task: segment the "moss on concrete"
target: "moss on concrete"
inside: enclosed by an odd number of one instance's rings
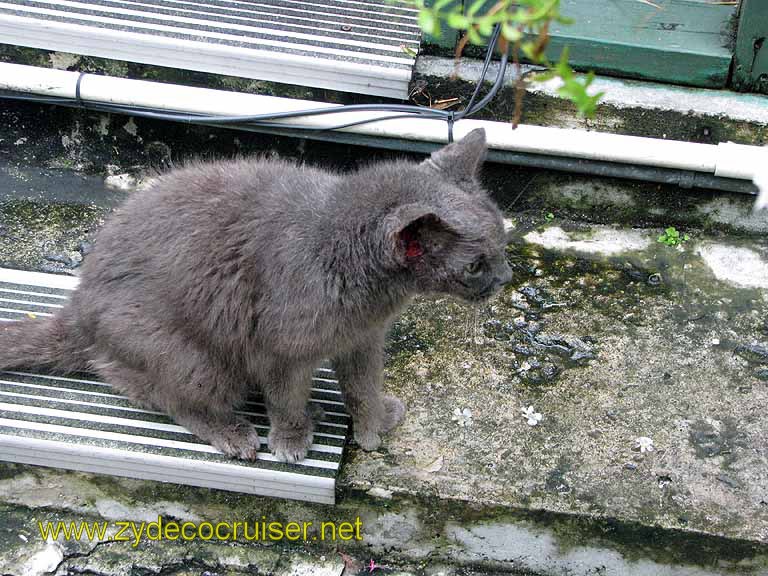
[[[63,567],[73,571],[89,569],[101,574],[126,574],[127,566],[174,575],[177,568],[226,569],[238,573],[278,574],[298,556],[317,566],[329,561],[338,561],[337,550],[352,558],[373,558],[391,569],[402,565],[417,574],[437,564],[447,564],[467,570],[524,570],[528,563],[513,560],[531,552],[524,546],[527,538],[539,539],[553,546],[536,561],[551,562],[549,569],[530,573],[555,574],[556,557],[580,556],[580,564],[595,567],[602,557],[629,567],[636,562],[662,570],[691,570],[698,566],[705,575],[715,567],[718,574],[761,574],[766,566],[766,549],[760,544],[693,533],[683,529],[673,530],[609,519],[487,505],[479,507],[429,494],[413,495],[397,494],[384,500],[356,490],[345,490],[338,507],[325,507],[233,494],[223,503],[215,491],[125,480],[119,490],[105,489],[100,476],[44,470],[38,484],[18,478],[15,487],[0,480],[0,492],[5,501],[17,501],[0,509],[2,520],[0,566],[4,573],[19,575],[18,567],[43,546],[37,531],[37,521],[155,521],[159,514],[166,520],[208,522],[255,520],[260,516],[279,521],[363,521],[365,539],[361,542],[235,543],[163,541],[142,540],[139,545],[114,540],[116,527],[111,526],[103,542],[62,542]],[[21,490],[35,487],[42,492],[59,492],[60,498],[46,504],[46,494],[22,495]],[[614,573],[616,566],[609,564],[607,573]],[[85,496],[96,504],[84,503]]]
[[[768,229],[768,213],[752,213],[753,197],[749,195],[697,189],[684,189],[677,186],[590,176],[562,172],[517,168],[488,163],[484,171],[484,181],[501,206],[507,206],[524,215],[527,220],[544,222],[544,214],[552,213],[559,218],[585,222],[609,224],[618,223],[630,226],[696,228],[712,233],[720,232],[737,235],[764,234]]]
[[[64,271],[47,258],[55,255],[77,252],[81,245],[99,225],[105,212],[102,208],[90,205],[59,205],[45,204],[24,200],[8,200],[0,203],[0,262],[7,266],[30,269],[46,269],[50,271]]]

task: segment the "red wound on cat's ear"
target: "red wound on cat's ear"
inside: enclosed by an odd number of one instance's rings
[[[406,252],[406,258],[415,258],[419,257],[423,255],[423,250],[421,244],[416,240],[412,240],[407,243]]]
[[[415,237],[412,231],[406,228],[400,232],[400,237],[405,247],[405,256],[409,259],[414,259],[422,256],[424,252],[421,243]]]

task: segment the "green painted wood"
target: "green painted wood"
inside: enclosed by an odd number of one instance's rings
[[[690,0],[653,0],[659,9],[640,0],[615,0],[596,2],[592,0],[563,0],[561,12],[575,21],[572,25],[555,24],[551,31],[552,38],[549,56],[555,60],[564,46],[570,46],[570,64],[577,69],[592,70],[598,73],[705,87],[724,87],[727,83],[732,57],[728,44],[728,24],[737,7]]]
[[[736,45],[733,81],[733,87],[739,90],[768,93],[768,2],[764,0],[742,0],[740,11]]]
[[[555,61],[564,47],[569,45],[571,65],[580,70],[593,70],[597,73],[689,85],[718,88],[726,86],[733,55],[728,47],[731,21],[737,11],[737,6],[716,4],[709,0],[652,0],[656,7],[643,0],[561,0],[561,12],[575,21],[570,25],[553,24],[548,56]],[[767,6],[768,0],[750,0]],[[463,0],[466,6],[471,5],[471,0]],[[487,5],[492,6],[495,0],[488,0]]]
[[[422,44],[429,46],[436,46],[440,48],[453,50],[455,48],[458,38],[458,31],[450,29],[443,24],[441,34],[438,38],[428,34],[423,35]],[[425,5],[432,6],[436,0],[425,0]],[[460,5],[463,0],[455,0],[453,4]]]

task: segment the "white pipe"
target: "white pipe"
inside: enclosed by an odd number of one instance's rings
[[[752,180],[756,167],[768,161],[764,148],[724,142],[716,145],[657,139],[580,130],[521,125],[514,131],[508,123],[468,119],[455,122],[453,135],[458,139],[477,127],[485,128],[489,149],[520,152],[694,171],[732,178]],[[240,93],[87,74],[81,79],[80,98],[86,101],[215,115],[248,115],[333,107],[338,105],[319,102]],[[0,62],[0,89],[58,97],[75,98],[78,73]],[[341,131],[363,135],[443,143],[447,141],[446,122],[423,118],[408,118],[382,121],[346,128]],[[323,127],[392,115],[386,112],[345,112],[337,114],[280,120],[287,127],[296,124]]]

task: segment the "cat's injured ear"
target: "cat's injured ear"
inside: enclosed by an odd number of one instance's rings
[[[475,181],[478,175],[480,167],[485,159],[487,148],[485,133],[484,129],[479,128],[470,132],[460,141],[448,145],[432,153],[430,157],[424,164],[434,166],[451,179],[458,183]]]
[[[456,238],[456,233],[429,207],[418,204],[409,204],[397,208],[388,218],[388,234],[394,249],[396,259],[401,263],[410,264],[419,261],[427,254],[433,254],[439,251]]]

